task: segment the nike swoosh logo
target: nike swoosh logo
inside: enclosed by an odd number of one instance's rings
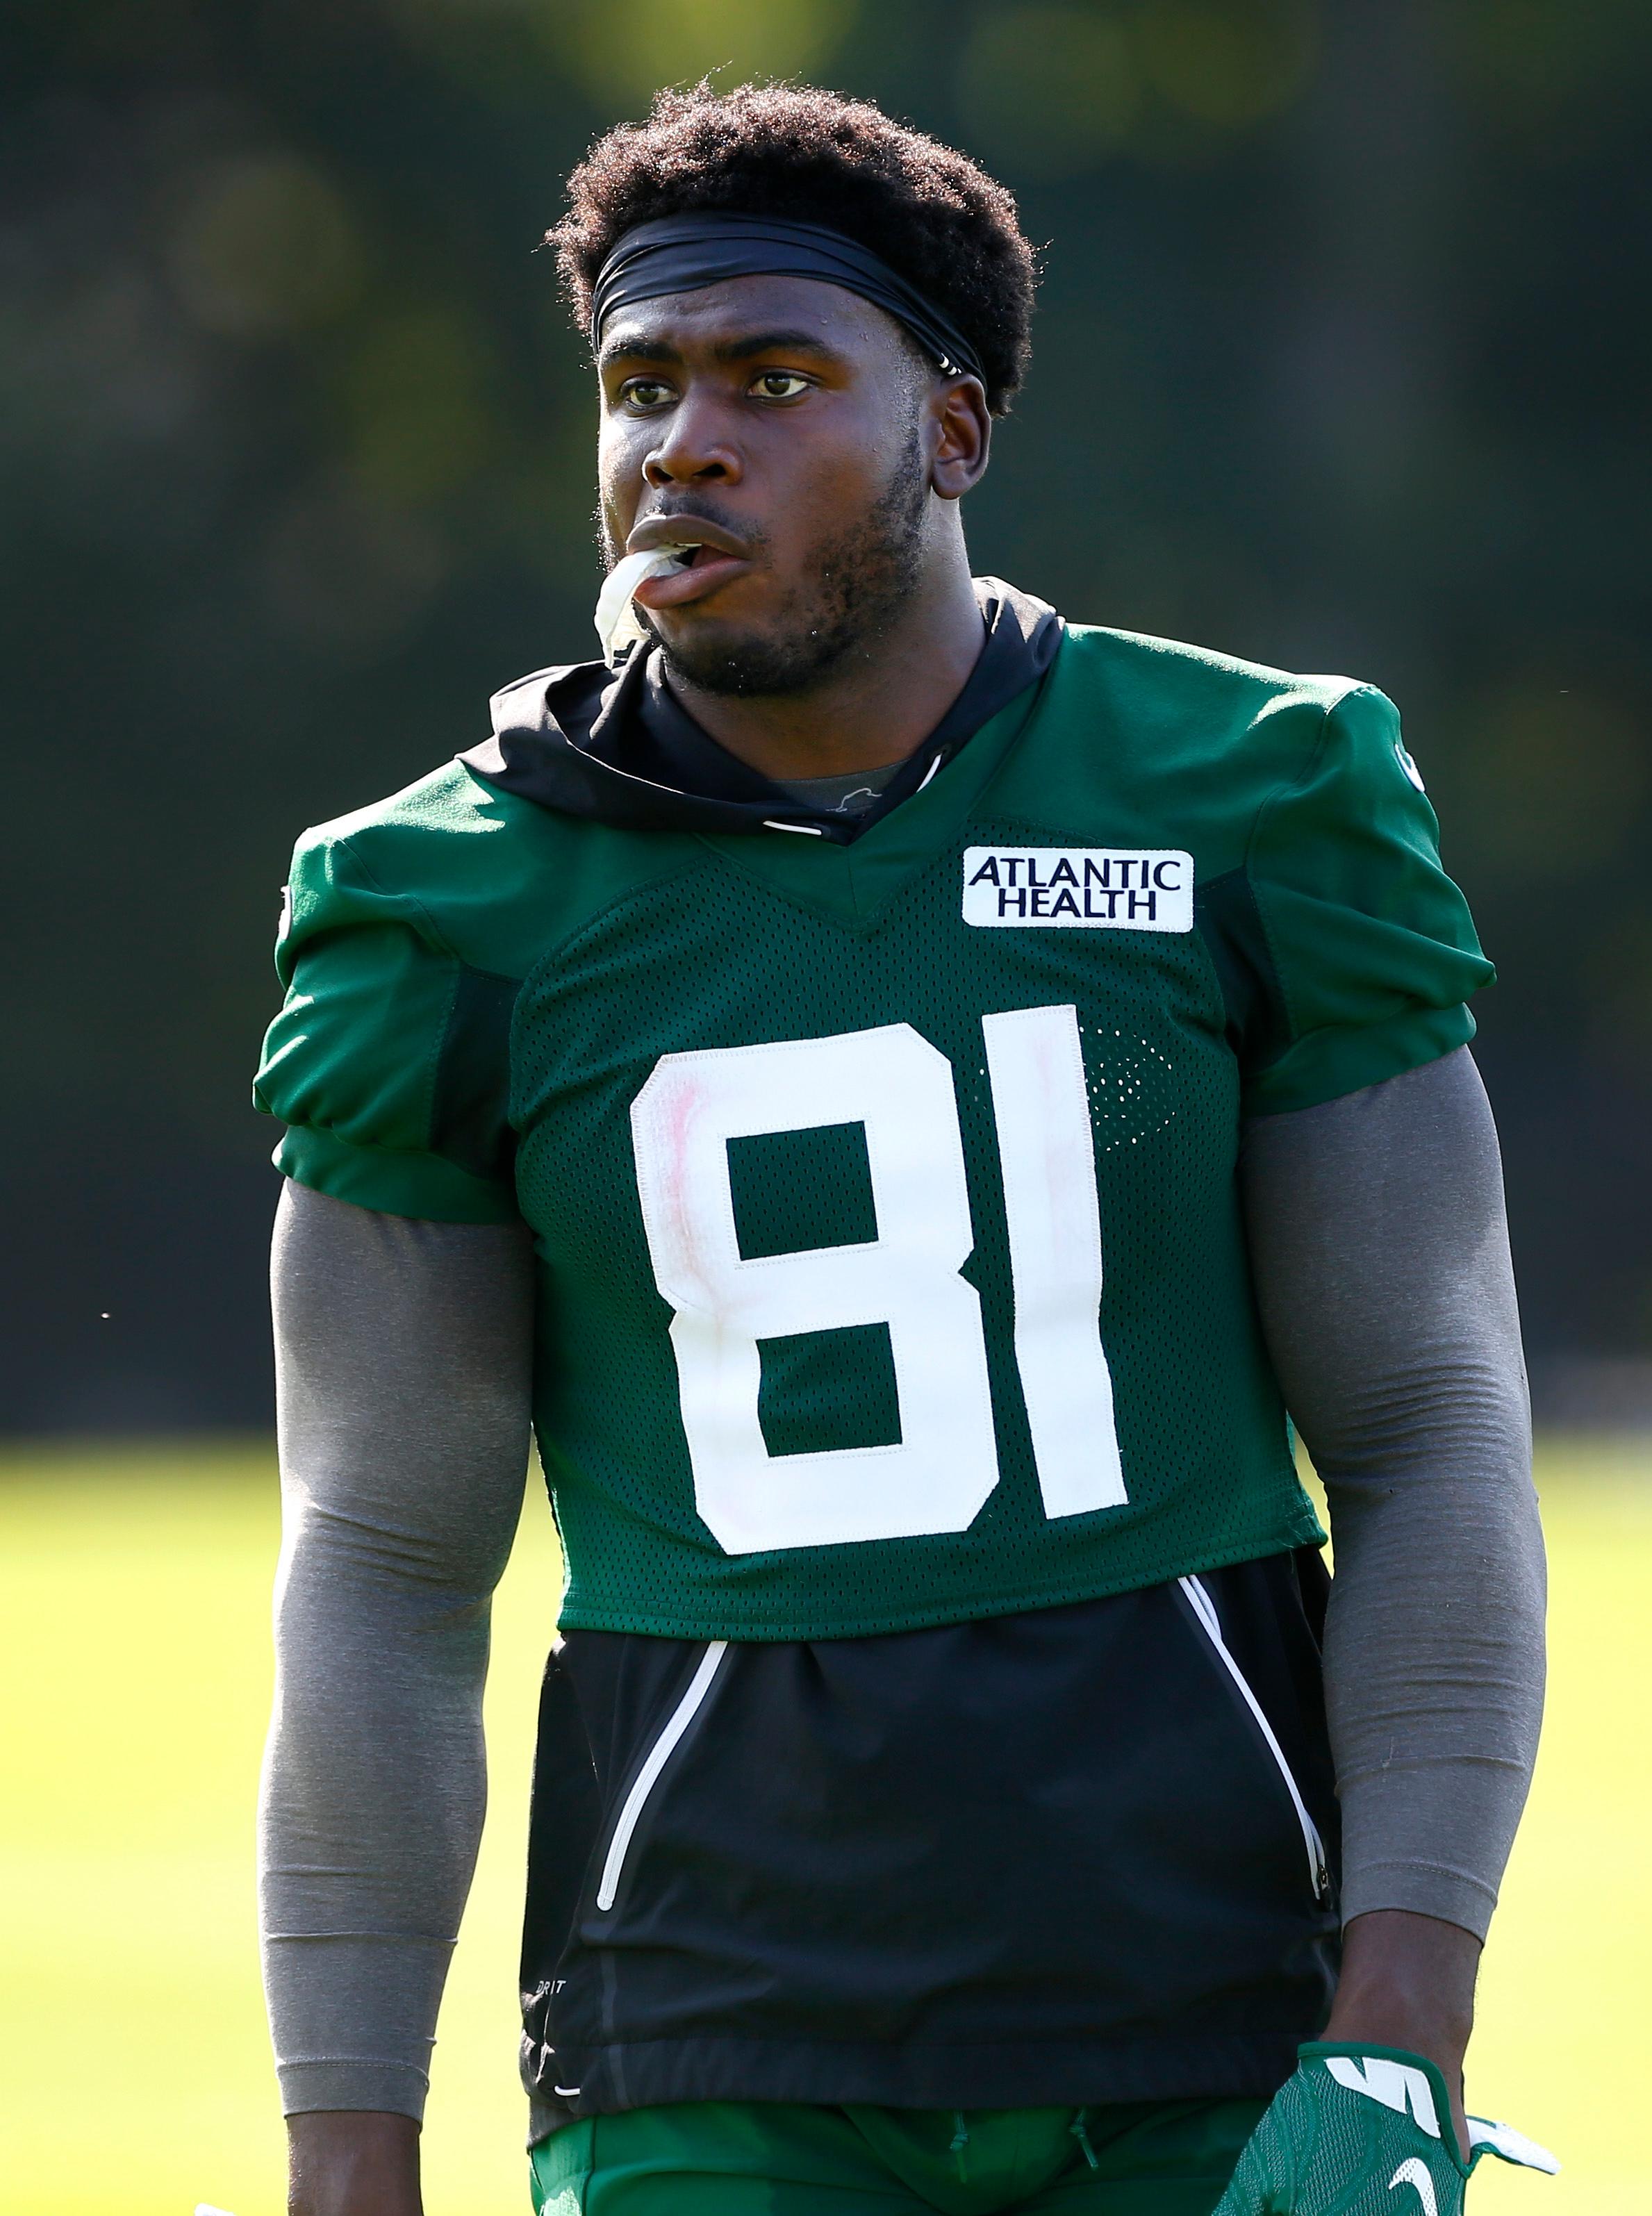
[[[1410,2184],[1419,2195],[1425,2216],[1439,2216],[1433,2179],[1426,2164],[1418,2158],[1410,2158],[1400,2164],[1389,2182],[1390,2192],[1404,2184]]]

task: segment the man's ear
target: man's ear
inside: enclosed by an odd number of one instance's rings
[[[959,500],[979,482],[988,465],[992,422],[981,380],[970,375],[952,376],[937,386],[930,401],[938,434],[931,471],[931,488],[943,499]]]

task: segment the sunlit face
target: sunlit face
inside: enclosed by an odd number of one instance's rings
[[[788,276],[751,276],[626,308],[609,318],[600,350],[601,516],[607,557],[673,541],[695,541],[693,563],[679,574],[646,581],[636,600],[677,673],[711,691],[761,694],[803,691],[858,650],[866,651],[919,586],[936,500],[930,475],[940,425],[930,399],[944,380],[922,361],[895,321],[858,297],[823,281]]]

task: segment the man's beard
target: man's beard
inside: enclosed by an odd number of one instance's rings
[[[668,670],[688,685],[713,694],[767,697],[800,694],[816,688],[849,658],[866,655],[893,626],[920,587],[928,483],[916,432],[864,522],[817,548],[809,584],[794,592],[779,609],[773,629],[758,633],[668,642],[640,608],[646,626],[658,640]]]

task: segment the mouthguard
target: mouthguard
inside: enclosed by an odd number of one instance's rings
[[[594,619],[605,660],[612,664],[617,644],[641,632],[632,610],[632,596],[644,579],[674,572],[694,550],[688,545],[671,545],[626,556],[608,573],[596,600]]]

